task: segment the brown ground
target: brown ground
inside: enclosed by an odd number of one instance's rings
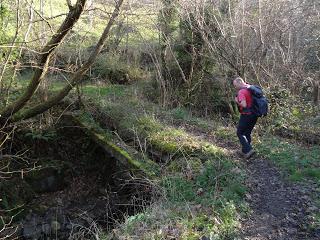
[[[250,240],[300,240],[304,239],[312,240],[320,239],[320,230],[309,230],[311,218],[309,214],[314,211],[319,211],[316,207],[312,206],[313,202],[311,198],[311,194],[316,193],[316,184],[310,184],[309,186],[290,183],[284,180],[277,168],[268,161],[260,157],[254,157],[246,164],[248,177],[246,185],[249,187],[249,192],[247,195],[247,200],[252,211],[252,213],[247,219],[243,219],[241,231],[241,239]]]

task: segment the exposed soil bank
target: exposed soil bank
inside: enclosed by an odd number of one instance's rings
[[[4,236],[14,232],[14,236],[23,239],[89,239],[102,231],[110,231],[116,223],[121,222],[125,216],[135,214],[149,203],[151,191],[147,183],[139,178],[134,178],[128,168],[114,157],[107,153],[105,149],[92,140],[80,127],[64,123],[60,123],[56,128],[38,136],[21,131],[18,137],[14,143],[13,152],[21,151],[22,147],[29,150],[28,156],[29,160],[28,166],[33,164],[38,168],[24,174],[23,179],[19,176],[1,183],[2,188],[7,187],[6,191],[1,193],[10,206],[6,206],[2,203],[0,208],[3,212],[20,204],[19,213],[15,218],[17,227],[0,234]],[[12,191],[12,185],[18,186],[25,191]]]

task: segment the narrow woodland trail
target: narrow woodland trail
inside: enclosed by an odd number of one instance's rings
[[[295,183],[287,181],[277,168],[269,160],[257,155],[253,156],[250,160],[245,160],[240,158],[237,153],[238,149],[238,145],[233,142],[227,142],[207,133],[187,125],[186,130],[221,147],[225,148],[229,150],[233,158],[242,163],[247,175],[246,184],[248,191],[246,195],[246,199],[252,212],[249,215],[246,219],[242,219],[238,240],[320,240],[320,229],[310,230],[311,213],[320,213],[318,208],[314,206],[314,201],[313,197],[320,200],[320,192],[317,184],[311,181],[306,184]]]
[[[309,232],[308,227],[310,218],[309,213],[319,210],[312,206],[311,194],[315,193],[316,185],[304,186],[287,182],[282,177],[277,169],[267,160],[258,157],[254,157],[245,164],[248,178],[246,183],[249,189],[247,196],[247,200],[252,211],[252,213],[249,218],[242,221],[241,235],[241,239],[250,240],[265,240],[269,239],[280,240],[320,239],[320,231]]]

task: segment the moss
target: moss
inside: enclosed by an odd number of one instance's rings
[[[127,145],[125,150],[121,147],[121,143],[116,141],[111,133],[107,130],[103,129],[91,118],[87,115],[85,113],[83,117],[83,115],[79,117],[71,116],[76,123],[81,126],[86,133],[97,143],[104,149],[112,156],[114,157],[124,165],[132,168],[141,170],[150,177],[154,177],[157,176],[160,170],[158,165],[152,161],[142,156],[132,149],[131,150],[132,155],[128,151],[129,147]]]
[[[158,121],[149,117],[144,117],[137,120],[139,125],[138,129],[141,135],[145,137],[149,141],[153,148],[161,152],[173,155],[179,156],[183,152],[189,154],[198,152],[202,152],[206,154],[210,154],[213,156],[224,155],[224,151],[220,148],[202,140],[184,131],[184,130],[166,126]]]
[[[163,126],[158,122],[154,119],[149,116],[145,116],[137,119],[137,122],[136,120],[138,130],[143,134],[148,135],[151,133],[156,133],[160,131],[163,131]]]
[[[109,122],[108,124],[115,127],[120,136],[126,139],[134,139],[139,138],[140,141],[146,141],[153,150],[159,153],[159,155],[170,155],[170,157],[178,157],[184,154],[194,154],[203,153],[207,158],[218,157],[225,155],[224,151],[220,148],[200,139],[185,131],[177,128],[168,126],[156,119],[154,115],[145,112],[139,115],[140,111],[138,107],[131,104],[127,105],[121,104],[108,103],[102,110],[107,116]]]
[[[202,151],[204,154],[208,154],[216,157],[221,157],[225,155],[225,152],[223,148],[219,147],[209,143],[203,143],[202,147]]]

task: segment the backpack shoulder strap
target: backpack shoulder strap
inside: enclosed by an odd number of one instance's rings
[[[254,85],[250,85],[248,88],[253,95],[257,97],[263,97],[263,92],[261,88],[261,87]]]

